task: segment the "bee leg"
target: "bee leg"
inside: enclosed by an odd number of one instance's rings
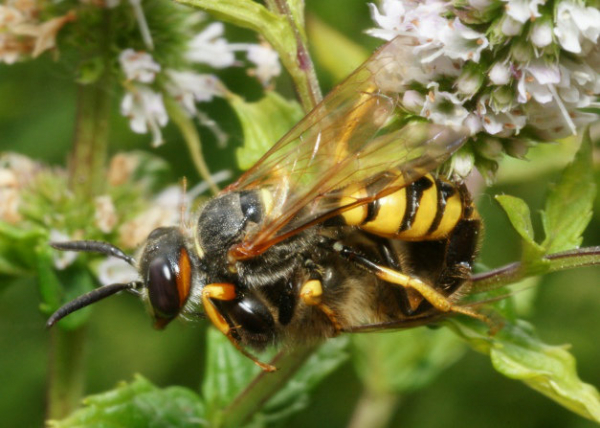
[[[451,302],[442,294],[430,285],[415,277],[410,276],[397,271],[377,264],[369,260],[352,249],[338,242],[336,242],[332,248],[344,257],[356,263],[362,267],[370,271],[385,282],[401,286],[406,289],[416,291],[434,307],[441,312],[453,312],[467,315],[480,320],[489,325],[493,325],[493,322],[487,317],[469,308],[463,306],[455,305]]]
[[[216,328],[225,335],[237,350],[250,359],[258,366],[265,371],[271,372],[276,370],[275,366],[261,362],[254,356],[244,349],[239,342],[233,335],[234,330],[220,312],[212,300],[228,301],[236,299],[237,295],[234,285],[229,283],[213,283],[205,286],[202,290],[201,299],[207,316]]]
[[[300,296],[302,300],[306,305],[318,307],[330,320],[335,330],[334,335],[336,336],[341,332],[342,328],[341,324],[340,324],[334,311],[326,305],[322,303],[323,288],[320,279],[310,279],[302,285],[300,292]]]

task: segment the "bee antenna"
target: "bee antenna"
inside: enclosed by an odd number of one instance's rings
[[[71,313],[119,292],[123,290],[134,290],[141,287],[142,283],[138,281],[127,283],[118,283],[100,287],[80,296],[60,307],[57,311],[53,313],[47,321],[46,326],[48,328],[52,327],[57,322]]]
[[[65,242],[50,242],[49,245],[54,248],[59,250],[66,251],[91,252],[101,253],[102,254],[115,257],[125,261],[132,266],[136,268],[136,263],[134,258],[126,254],[118,248],[108,243],[99,241],[67,241]]]

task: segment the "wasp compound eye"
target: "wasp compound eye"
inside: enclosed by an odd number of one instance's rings
[[[187,300],[190,293],[191,279],[191,263],[189,255],[185,247],[184,239],[180,231],[176,228],[162,228],[150,234],[142,259],[142,266],[141,270],[148,295],[149,302],[155,319],[155,327],[162,328],[178,315]]]

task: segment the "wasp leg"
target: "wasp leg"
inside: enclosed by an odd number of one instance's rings
[[[416,278],[377,264],[369,260],[352,249],[338,242],[334,244],[333,249],[338,252],[344,257],[356,263],[371,272],[384,281],[393,284],[401,286],[406,289],[416,291],[434,307],[441,312],[453,312],[467,315],[480,320],[489,325],[493,325],[493,322],[487,317],[469,308],[463,306],[455,305],[451,302],[445,296],[430,285]]]
[[[227,337],[237,350],[250,359],[258,366],[265,371],[271,372],[276,370],[275,366],[261,362],[254,356],[244,349],[233,335],[233,329],[214,304],[213,300],[229,301],[233,300],[237,297],[234,284],[225,283],[214,283],[204,286],[202,291],[201,298],[207,316],[216,328]]]
[[[300,297],[305,304],[318,307],[330,320],[335,330],[334,335],[338,335],[342,329],[342,327],[337,318],[333,310],[322,302],[323,289],[321,281],[318,279],[310,279],[303,284],[300,290]]]

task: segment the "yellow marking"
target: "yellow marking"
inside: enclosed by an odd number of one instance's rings
[[[224,334],[237,350],[250,359],[264,371],[272,372],[278,370],[275,366],[265,363],[260,362],[257,358],[244,349],[236,339],[232,335],[232,330],[227,321],[221,314],[214,304],[210,299],[225,300],[232,300],[236,297],[234,284],[219,283],[206,285],[202,290],[201,299],[207,316],[212,323],[220,332]]]
[[[354,208],[344,211],[341,215],[347,225],[351,225],[353,226],[362,224],[362,223],[367,216],[368,210],[367,204],[363,204]],[[343,196],[340,201],[340,206],[350,205],[366,197],[367,197],[367,190],[363,187],[358,190],[351,193],[349,192],[349,196]]]
[[[273,197],[270,191],[265,188],[261,188],[260,191],[260,200],[262,201],[264,212],[264,217],[267,217],[271,212],[273,208]]]
[[[205,254],[205,253],[199,241],[198,225],[197,221],[194,227],[193,235],[194,237],[194,246],[196,251],[199,258],[203,258]]]
[[[309,280],[301,286],[300,297],[304,303],[310,306],[316,306],[328,317],[334,328],[334,335],[338,335],[342,328],[334,311],[326,305],[322,303],[323,290],[321,281],[317,280]]]
[[[446,204],[442,218],[437,228],[432,233],[428,235],[427,239],[441,239],[448,235],[454,228],[463,215],[463,208],[460,194],[457,190],[451,197],[447,199]]]
[[[323,292],[322,285],[319,280],[309,280],[302,286],[300,292],[300,296],[303,302],[308,305],[312,306],[320,304]]]
[[[416,240],[425,236],[433,223],[437,212],[438,194],[434,178],[429,175],[425,176],[429,179],[432,185],[422,193],[421,197],[418,202],[418,207],[410,228],[404,231],[400,232],[397,236],[402,239],[412,240]]]
[[[215,327],[222,333],[229,337],[231,333],[231,329],[228,323],[215,306],[211,299],[224,300],[233,300],[235,297],[235,287],[231,284],[209,284],[204,287],[201,294],[201,298],[206,315]]]
[[[372,233],[385,236],[396,235],[403,219],[406,208],[406,189],[404,188],[378,200],[379,208],[377,214],[373,220],[360,227],[363,229]]]

